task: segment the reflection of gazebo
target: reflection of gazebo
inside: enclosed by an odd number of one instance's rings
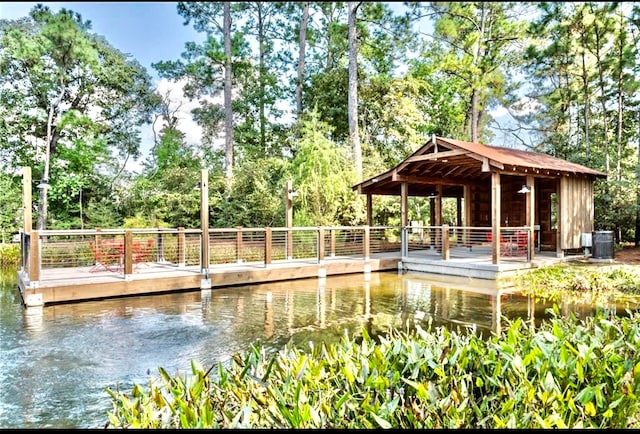
[[[562,257],[565,251],[581,248],[581,234],[594,231],[593,183],[598,178],[607,178],[604,173],[545,154],[498,147],[433,136],[428,142],[394,168],[355,185],[353,189],[367,196],[367,220],[371,226],[372,195],[392,195],[401,197],[401,226],[408,226],[408,196],[431,197],[431,226],[440,226],[442,221],[442,198],[455,198],[457,202],[457,226],[478,227],[490,227],[492,234],[499,234],[502,227],[528,227],[530,238],[538,228],[540,250],[555,251],[558,257]],[[493,263],[499,263],[499,239],[493,235]],[[533,257],[533,240],[529,239],[529,257]]]

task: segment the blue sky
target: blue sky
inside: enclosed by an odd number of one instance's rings
[[[124,53],[129,53],[144,66],[152,77],[158,78],[150,64],[163,60],[175,60],[179,58],[187,41],[201,42],[204,36],[199,34],[190,26],[183,25],[184,19],[177,12],[177,2],[40,2],[55,11],[64,8],[80,13],[84,20],[91,20],[93,32],[104,36],[116,48]],[[26,16],[37,2],[0,2],[0,19],[14,19]]]
[[[200,42],[204,40],[204,35],[198,33],[190,26],[185,26],[183,17],[177,13],[177,2],[41,2],[55,12],[63,8],[79,13],[83,20],[91,21],[93,33],[103,35],[112,46],[124,53],[129,54],[145,67],[161,93],[171,92],[171,99],[179,110],[176,114],[179,119],[178,127],[185,133],[187,142],[191,144],[199,144],[202,130],[193,120],[190,111],[197,103],[186,101],[183,96],[179,85],[159,79],[151,64],[164,60],[178,60],[183,51],[185,43],[191,41]],[[15,19],[28,16],[30,11],[38,2],[0,2],[0,19]],[[153,130],[150,124],[141,128],[143,158],[137,161],[129,161],[127,169],[140,172],[141,162],[148,154],[153,144]]]

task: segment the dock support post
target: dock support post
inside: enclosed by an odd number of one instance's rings
[[[271,264],[272,260],[272,230],[269,226],[265,230],[265,243],[264,258],[265,268],[266,268]]]
[[[185,227],[179,227],[178,230],[178,267],[183,269],[186,265],[186,248]]]
[[[364,266],[363,271],[364,269],[365,279],[370,278],[371,269],[370,256],[370,238],[371,234],[370,227],[368,225],[364,227],[363,242],[363,246]]]
[[[330,227],[330,255],[331,257],[335,257],[336,253],[336,229],[332,227],[331,229]]]
[[[363,252],[364,260],[367,261],[370,259],[370,235],[371,231],[369,226],[365,226],[364,228],[363,241]]]
[[[201,248],[201,259],[200,263],[201,267],[201,289],[211,289],[211,280],[209,274],[209,265],[210,260],[209,253],[209,215],[208,192],[208,169],[202,169],[201,172]]]
[[[285,224],[287,228],[286,243],[286,259],[290,261],[293,257],[293,234],[292,230],[293,222],[293,205],[292,200],[294,195],[293,184],[291,180],[286,181],[285,188]]]
[[[31,288],[37,288],[39,285],[41,267],[40,248],[40,238],[38,230],[32,230],[30,237],[29,267],[29,279]]]
[[[317,237],[317,250],[318,264],[322,265],[324,263],[325,255],[325,231],[324,227],[320,227],[318,228]]]
[[[157,227],[157,232],[158,230],[157,237],[157,262],[162,264],[166,262],[164,255],[164,236],[162,232],[162,228]]]
[[[23,231],[24,235],[21,236],[21,269],[20,271],[24,273],[28,268],[28,264],[26,262],[27,256],[27,252],[25,251],[28,247],[24,241],[28,239],[27,235],[31,234],[32,226],[32,176],[30,167],[23,167],[22,188]]]
[[[450,256],[450,239],[449,241],[450,234],[449,225],[446,224],[442,226],[442,259],[445,260],[449,260]]]
[[[243,249],[243,237],[242,226],[237,226],[236,229],[236,261],[238,264],[243,263],[242,251]]]
[[[133,268],[132,252],[133,244],[133,234],[131,229],[125,230],[123,247],[124,247],[123,253],[124,253],[123,260],[124,280],[128,281],[132,280]]]

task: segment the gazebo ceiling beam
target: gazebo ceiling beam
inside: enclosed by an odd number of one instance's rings
[[[456,156],[464,155],[468,155],[470,151],[462,150],[454,150],[450,151],[445,151],[414,156],[409,158],[405,160],[406,163],[410,163],[423,161],[444,160],[446,161],[449,158]]]
[[[444,185],[449,185],[453,186],[460,185],[472,185],[477,182],[473,180],[456,178],[443,179],[439,177],[421,177],[402,175],[398,174],[394,174],[392,181],[397,182],[406,182],[410,184],[421,184]]]

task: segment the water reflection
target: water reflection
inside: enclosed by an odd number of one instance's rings
[[[358,335],[364,328],[372,336],[386,332],[388,328],[405,329],[420,323],[425,328],[428,323],[462,331],[473,329],[482,334],[499,333],[504,324],[502,316],[509,318],[521,317],[533,323],[544,318],[547,306],[507,290],[493,287],[493,282],[459,278],[437,278],[420,274],[398,274],[393,272],[341,276],[212,290],[84,302],[25,309],[21,306],[14,273],[3,275],[0,310],[0,417],[0,428],[93,428],[103,426],[110,406],[104,387],[130,389],[134,383],[146,384],[150,374],[155,376],[159,365],[171,372],[187,372],[193,359],[208,367],[254,345],[263,345],[269,351],[275,351],[287,342],[306,347],[309,343],[338,342],[345,334]],[[590,314],[590,307],[566,307],[582,314]]]

